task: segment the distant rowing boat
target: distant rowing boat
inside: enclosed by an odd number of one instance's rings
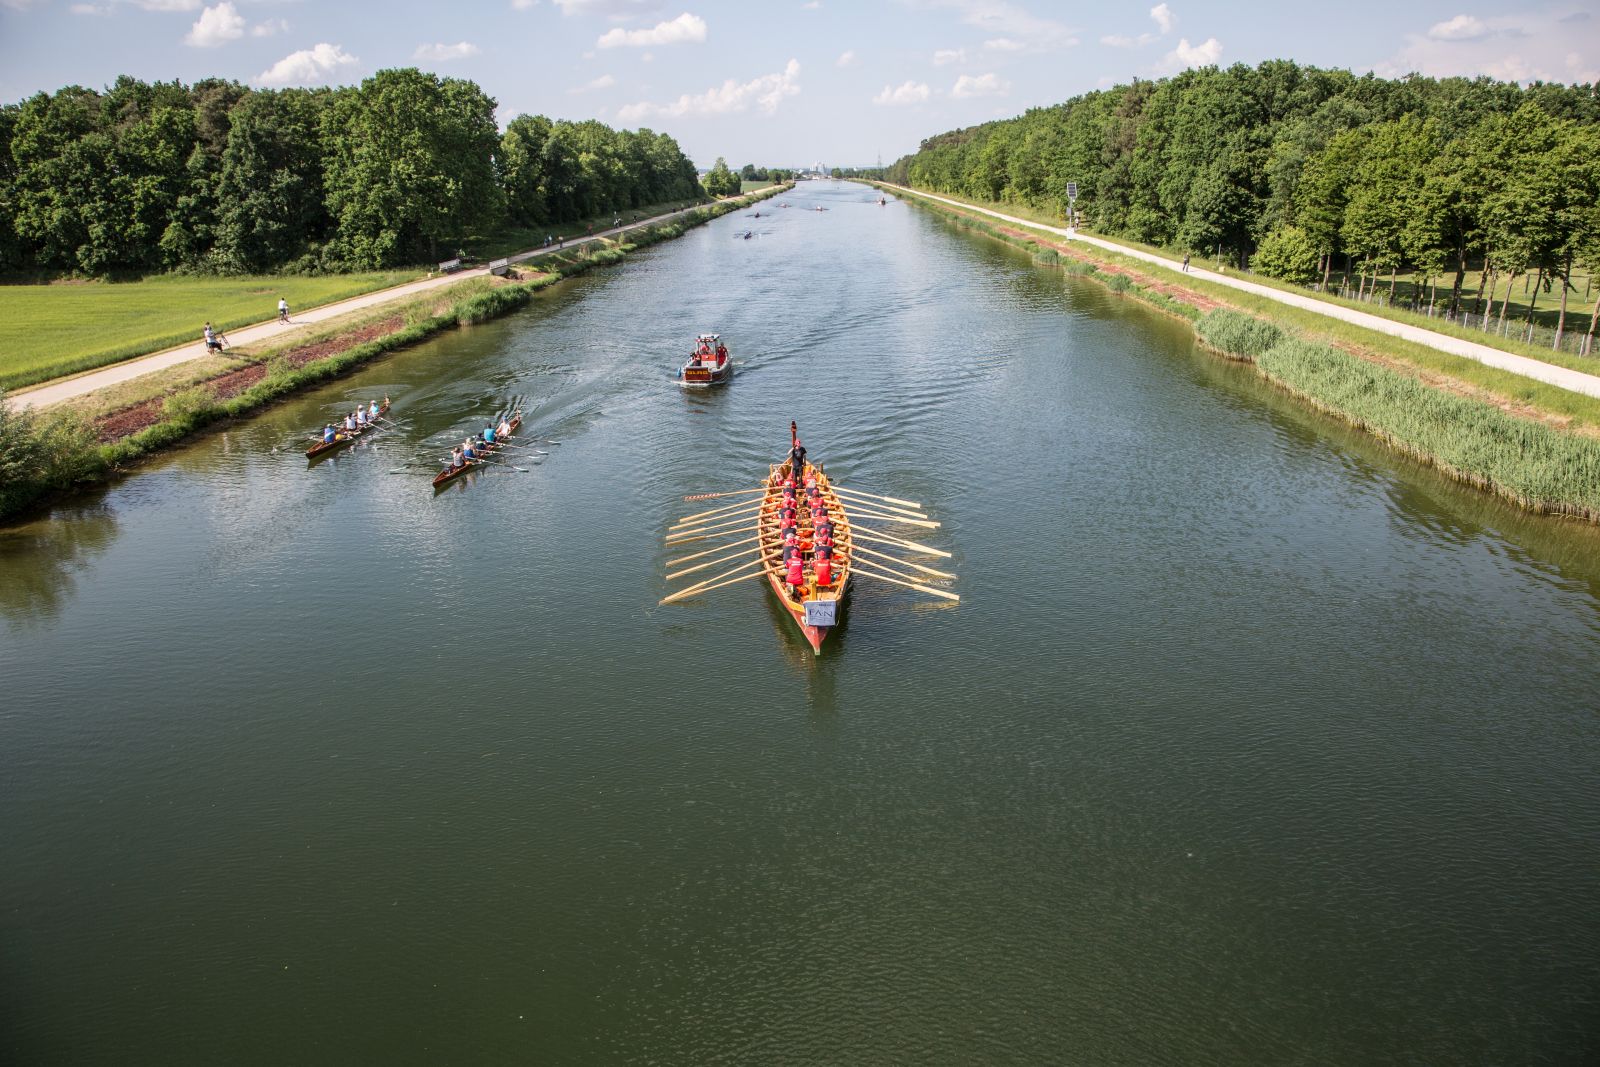
[[[337,430],[333,441],[318,441],[304,452],[308,461],[315,461],[325,457],[333,452],[352,444],[358,439],[379,428],[374,422],[370,421],[352,431],[341,429]],[[382,417],[389,409],[390,405],[387,397],[380,409],[377,417]]]
[[[433,478],[432,486],[436,492],[470,469],[485,465],[489,457],[499,450],[500,445],[513,437],[521,423],[521,414],[515,414],[509,422],[509,430],[506,434],[497,436],[495,443],[486,445],[483,454],[484,458],[465,461],[461,467],[448,466]]]

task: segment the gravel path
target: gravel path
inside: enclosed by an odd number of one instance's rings
[[[1588,396],[1600,397],[1600,377],[1511,353],[1482,344],[1260,284],[1237,277],[1190,266],[1189,275],[1420,344]],[[1078,233],[1071,229],[1045,225],[943,197],[886,183],[886,187],[908,195],[936,201],[1026,227],[1041,230],[1176,271],[1176,265],[1160,256]]]

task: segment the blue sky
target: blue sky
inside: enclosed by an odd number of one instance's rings
[[[913,151],[921,137],[1054,103],[1093,88],[1176,72],[1186,66],[1279,58],[1396,76],[1409,71],[1563,81],[1600,81],[1600,17],[1591,1],[1526,8],[1448,0],[1348,0],[1311,17],[1302,3],[1149,2],[1000,2],[992,0],[445,0],[390,3],[312,0],[0,0],[0,99],[9,102],[69,84],[102,87],[124,72],[149,81],[221,76],[258,86],[352,84],[384,67],[411,65],[475,81],[499,102],[501,124],[524,112],[666,131],[702,166],[721,154],[732,164],[867,164]]]

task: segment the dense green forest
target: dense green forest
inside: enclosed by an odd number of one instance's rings
[[[99,275],[184,269],[213,272],[368,269],[426,262],[450,253],[462,238],[508,227],[536,228],[701,194],[694,166],[671,137],[646,130],[620,132],[596,121],[570,122],[520,114],[499,132],[494,101],[472,82],[398,68],[380,72],[357,87],[264,91],[221,80],[148,84],[125,76],[103,92],[72,86],[0,108],[0,270]]]
[[[1221,257],[1263,273],[1307,284],[1325,284],[1332,270],[1350,271],[1365,285],[1405,267],[1449,281],[1452,308],[1458,306],[1469,259],[1508,280],[1533,274],[1546,289],[1567,279],[1575,263],[1600,268],[1600,86],[1516,85],[1485,79],[1380,78],[1276,62],[1190,70],[1172,78],[1097,91],[1017,117],[931,137],[888,170],[889,181],[984,201],[1020,203],[1065,217],[1068,181],[1077,182],[1080,222],[1102,233]]]

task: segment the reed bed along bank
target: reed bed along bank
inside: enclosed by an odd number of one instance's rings
[[[343,375],[364,364],[450,329],[485,322],[525,306],[539,291],[565,278],[621,261],[634,250],[674,238],[717,217],[784,191],[788,186],[773,187],[694,210],[669,223],[630,230],[621,244],[589,245],[539,259],[539,275],[486,288],[468,286],[442,307],[437,293],[273,346],[260,353],[261,378],[239,394],[222,399],[208,382],[189,383],[161,398],[159,420],[120,440],[101,444],[87,413],[65,409],[39,413],[7,406],[0,392],[0,522],[18,518],[74,490],[117,476],[141,459],[232,418],[246,416],[287,395]],[[310,341],[333,342],[333,353],[297,366],[282,353]],[[361,340],[369,331],[358,328],[372,318],[385,316],[395,321],[395,328],[381,336]]]
[[[1251,363],[1260,374],[1306,404],[1374,435],[1389,446],[1460,481],[1492,493],[1536,513],[1572,516],[1600,524],[1600,438],[1513,414],[1491,401],[1428,384],[1405,365],[1448,374],[1470,387],[1492,383],[1491,391],[1514,401],[1536,402],[1534,408],[1581,426],[1591,422],[1593,403],[1563,390],[1554,403],[1545,403],[1552,389],[1505,373],[1442,353],[1418,354],[1412,342],[1398,342],[1345,323],[1323,323],[1296,309],[1259,308],[1264,301],[1252,300],[1254,315],[1220,304],[1229,296],[1197,280],[1163,284],[1135,264],[1088,246],[1065,254],[1047,246],[1046,239],[918,197],[913,202],[940,212],[959,225],[1031,251],[1035,262],[1099,281],[1116,291],[1191,321],[1205,347],[1226,357]],[[1322,342],[1331,338],[1374,353],[1371,360]],[[1379,363],[1397,349],[1396,367]],[[1212,306],[1204,310],[1196,306],[1196,296]]]

